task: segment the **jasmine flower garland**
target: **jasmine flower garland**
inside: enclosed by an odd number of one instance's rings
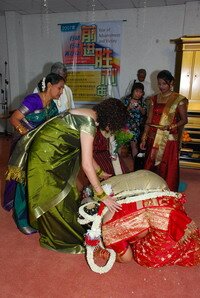
[[[46,88],[46,82],[45,84],[46,77],[43,77],[42,82],[42,92],[44,92]]]
[[[104,248],[104,246],[101,240],[101,228],[102,214],[105,214],[108,210],[106,206],[102,203],[101,202],[99,209],[98,214],[95,215],[95,221],[94,219],[90,230],[88,230],[85,236],[86,253],[86,257],[88,264],[93,271],[100,274],[108,272],[112,267],[115,262],[116,258],[116,253],[115,251],[111,249],[107,249],[107,250],[110,254],[109,258],[105,265],[103,266],[99,266],[95,264],[94,259],[94,252],[97,246]],[[112,185],[106,184],[102,187],[104,191],[105,191],[107,195],[113,195]]]

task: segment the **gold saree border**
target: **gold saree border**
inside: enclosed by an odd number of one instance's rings
[[[160,125],[162,126],[171,125],[175,115],[176,109],[178,105],[185,97],[179,94],[175,93],[173,93],[171,98],[170,99],[166,104],[163,110],[163,111],[159,124]],[[154,141],[153,146],[153,150],[156,150],[155,155],[155,164],[156,166],[160,164],[161,163],[164,152],[167,142],[169,139],[170,132],[166,130],[162,130],[158,128],[157,131]]]

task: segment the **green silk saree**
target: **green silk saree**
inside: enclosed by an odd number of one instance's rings
[[[10,176],[13,178],[15,172],[19,182],[25,184],[28,207],[28,215],[31,226],[38,230],[40,234],[40,242],[42,246],[55,250],[72,253],[81,253],[84,251],[83,244],[83,235],[85,232],[84,228],[77,222],[77,215],[80,204],[79,194],[76,188],[76,178],[79,170],[80,162],[80,132],[83,131],[94,136],[96,129],[93,118],[77,115],[73,115],[69,113],[63,113],[51,119],[44,124],[21,139],[14,152],[9,166]]]

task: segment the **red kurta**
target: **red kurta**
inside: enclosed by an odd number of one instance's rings
[[[96,133],[93,145],[93,156],[98,165],[102,168],[101,169],[107,173],[114,175],[115,175],[114,168],[113,169],[112,159],[111,155],[109,151],[109,138],[106,138],[104,137],[99,129],[97,129],[97,133]],[[124,173],[128,172],[122,160],[120,158],[120,163],[123,174]]]

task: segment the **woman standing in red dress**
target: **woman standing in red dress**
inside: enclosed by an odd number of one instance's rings
[[[187,110],[188,100],[183,96],[171,90],[173,88],[174,78],[168,70],[163,70],[157,74],[158,86],[161,92],[151,98],[151,101],[149,113],[145,126],[145,128],[140,146],[142,150],[146,150],[146,159],[144,169],[152,171],[163,177],[172,191],[177,191],[179,183],[179,159],[180,141],[184,125],[187,124]]]

